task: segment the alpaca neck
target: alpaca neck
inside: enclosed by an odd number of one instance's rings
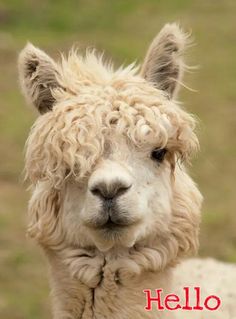
[[[158,318],[162,319],[166,317],[165,313],[157,311],[148,312],[144,309],[146,305],[146,299],[143,290],[148,289],[154,291],[159,288],[163,289],[163,295],[171,291],[171,269],[166,269],[160,272],[142,271],[138,272],[138,265],[135,272],[130,272],[130,269],[135,269],[134,265],[131,264],[129,270],[129,265],[118,260],[110,260],[105,262],[101,269],[96,265],[100,262],[98,256],[89,259],[90,263],[84,259],[82,263],[81,259],[86,257],[78,257],[70,260],[70,263],[59,258],[54,255],[49,255],[51,284],[53,303],[53,319],[91,319],[95,318],[100,319],[114,319],[123,318],[127,319],[138,318]],[[77,265],[77,272],[75,269]]]

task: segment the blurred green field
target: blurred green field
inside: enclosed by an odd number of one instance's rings
[[[196,1],[186,0],[121,0],[117,1],[99,0],[71,0],[67,1],[33,0],[0,0],[0,7],[0,319],[29,319],[50,318],[46,263],[38,247],[25,237],[25,225],[28,195],[22,182],[23,156],[23,147],[31,125],[36,117],[35,111],[26,105],[18,89],[17,70],[16,64],[18,52],[28,40],[41,47],[54,56],[59,57],[59,51],[66,51],[74,43],[81,47],[94,46],[106,51],[106,56],[113,57],[116,65],[123,63],[127,64],[136,59],[140,62],[149,43],[165,22],[179,21],[186,30],[192,30],[196,45],[189,50],[189,64],[200,65],[199,69],[186,77],[185,82],[198,92],[192,92],[182,89],[181,98],[187,108],[200,119],[199,133],[201,144],[201,151],[195,159],[191,168],[192,175],[198,183],[205,198],[203,210],[203,221],[201,233],[201,246],[200,255],[205,256],[213,256],[227,261],[236,262],[236,164],[236,57],[236,0],[200,0]]]

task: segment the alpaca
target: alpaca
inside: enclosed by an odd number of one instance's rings
[[[183,259],[196,253],[198,248],[198,237],[202,196],[187,172],[185,163],[198,148],[199,144],[195,131],[195,119],[182,108],[176,99],[185,66],[183,57],[188,37],[177,24],[166,24],[152,43],[140,69],[134,64],[114,70],[111,63],[105,63],[103,57],[92,50],[82,56],[75,50],[71,51],[68,58],[64,57],[57,63],[41,50],[28,43],[19,56],[19,73],[22,90],[27,100],[34,105],[40,114],[32,128],[26,144],[25,172],[31,184],[32,194],[29,204],[29,217],[28,234],[41,245],[49,262],[53,315],[53,319],[143,319],[184,318],[236,318],[236,267],[211,260]],[[150,289],[154,296],[156,289],[162,288],[163,299],[174,293],[179,297],[179,303],[184,303],[184,287],[190,287],[190,303],[194,303],[194,287],[200,287],[202,302],[209,296],[214,295],[221,297],[222,304],[213,311],[216,299],[208,297],[208,309],[188,310],[181,306],[177,307],[177,301],[169,302],[169,307],[179,309],[158,309],[157,302],[152,302],[152,309],[147,309],[145,290]]]

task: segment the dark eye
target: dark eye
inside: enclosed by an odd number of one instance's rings
[[[151,158],[156,161],[160,163],[163,161],[167,151],[165,148],[161,149],[162,148],[157,148],[153,150],[151,154]]]

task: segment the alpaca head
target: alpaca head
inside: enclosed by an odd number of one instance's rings
[[[27,142],[26,159],[26,173],[32,184],[33,193],[29,206],[30,219],[29,234],[45,246],[51,248],[61,245],[71,245],[81,247],[95,247],[103,252],[116,247],[130,247],[140,244],[147,246],[171,250],[173,258],[196,249],[201,196],[190,178],[185,171],[183,163],[198,147],[198,141],[194,132],[195,120],[176,103],[175,99],[183,69],[182,54],[184,50],[186,37],[175,24],[165,26],[154,40],[149,49],[140,72],[134,65],[114,71],[111,65],[103,63],[103,58],[90,51],[83,58],[73,51],[59,63],[55,62],[43,52],[31,45],[27,45],[20,55],[19,64],[20,79],[23,92],[28,100],[33,103],[41,114],[34,124]]]

